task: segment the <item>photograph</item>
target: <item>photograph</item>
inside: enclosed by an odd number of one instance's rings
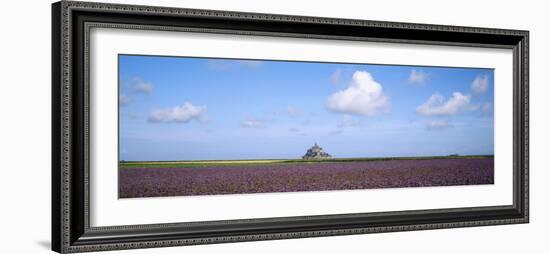
[[[41,211],[48,204],[51,210],[30,218],[40,229],[32,237],[37,244],[29,245],[27,237],[14,245],[64,253],[129,250],[180,253],[183,248],[218,253],[330,253],[367,247],[372,251],[439,253],[451,244],[455,253],[508,251],[541,244],[546,202],[534,202],[532,193],[543,191],[546,170],[538,171],[543,153],[545,125],[535,113],[544,111],[544,87],[544,70],[533,73],[531,69],[543,66],[545,47],[542,21],[545,16],[542,6],[521,9],[504,4],[494,13],[496,2],[463,4],[449,8],[436,1],[394,3],[333,2],[239,3],[208,0],[190,4],[186,1],[117,1],[106,3],[99,1],[59,1],[31,9],[32,19],[18,31],[33,31],[10,36],[19,40],[5,40],[21,46],[49,35],[52,42],[26,48],[28,54],[18,54],[13,46],[7,52],[18,56],[7,61],[24,69],[7,87],[22,90],[7,93],[6,109],[16,117],[4,117],[22,131],[50,119],[51,128],[35,128],[22,139],[10,130],[3,132],[14,139],[7,149],[24,151],[5,167],[20,170],[23,161],[36,164],[26,168],[39,170],[44,163],[51,171],[10,170],[8,190],[21,190],[19,178],[50,190],[12,195],[16,205],[30,199],[24,210]],[[25,225],[13,225],[8,231],[29,231]],[[41,155],[50,147],[50,155],[35,157],[29,149]],[[31,95],[30,104],[16,95]],[[44,29],[29,29],[32,22]],[[465,244],[456,245],[456,239],[464,239]]]
[[[457,186],[494,184],[494,69],[488,68],[296,61],[261,59],[232,59],[197,57],[118,54],[118,159],[118,198],[162,197],[203,195],[352,190],[388,188]]]

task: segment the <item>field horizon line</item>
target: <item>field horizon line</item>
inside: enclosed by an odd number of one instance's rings
[[[494,154],[475,154],[473,155],[458,155],[424,156],[402,156],[380,157],[344,157],[336,158],[314,159],[296,159],[298,158],[288,159],[281,158],[273,159],[246,159],[224,160],[165,160],[167,161],[159,160],[137,161],[123,160],[119,160],[119,164],[170,164],[191,163],[189,164],[198,163],[244,163],[242,164],[251,163],[281,163],[285,162],[289,163],[308,162],[325,162],[366,161],[389,160],[426,159],[462,158],[485,158],[494,157]]]

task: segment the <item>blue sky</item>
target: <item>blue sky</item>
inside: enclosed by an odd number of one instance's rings
[[[316,142],[335,158],[351,157],[423,156],[457,154],[493,154],[494,139],[493,122],[494,81],[492,69],[326,63],[274,61],[254,61],[198,58],[119,55],[119,151],[121,160],[191,160],[299,158]]]

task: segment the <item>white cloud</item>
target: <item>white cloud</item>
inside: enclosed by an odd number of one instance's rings
[[[206,116],[207,108],[203,106],[196,106],[189,102],[185,102],[184,104],[170,108],[160,109],[156,109],[152,111],[148,118],[150,122],[180,123],[187,123],[192,120],[198,120],[202,121],[206,120]]]
[[[136,78],[133,78],[130,84],[132,91],[136,93],[150,94],[153,92],[154,88],[153,84],[154,83],[145,81],[138,77],[134,77]]]
[[[130,102],[130,97],[127,96],[123,94],[120,94],[119,99],[119,106],[123,107],[128,105]]]
[[[488,89],[489,85],[488,76],[486,75],[482,75],[484,76],[477,76],[474,80],[471,85],[471,89],[474,94],[480,94],[485,93]]]
[[[147,95],[152,93],[154,89],[153,83],[145,81],[138,77],[135,77],[131,79],[124,82],[121,88],[127,92],[124,94],[119,94],[119,106],[126,106],[132,101],[136,98],[136,94],[140,94],[139,93]]]
[[[411,70],[408,80],[408,83],[413,84],[423,84],[427,81],[428,75],[425,73],[421,71],[419,71],[412,69],[414,70]]]
[[[253,117],[250,117],[241,122],[241,126],[245,128],[254,128],[258,129],[260,128],[264,128],[265,126],[263,122]]]
[[[389,106],[389,99],[383,92],[382,86],[372,78],[369,72],[363,71],[356,71],[353,75],[352,80],[348,87],[329,96],[326,102],[327,109],[336,112],[351,114],[355,115],[372,116],[388,110]]]
[[[337,69],[331,74],[330,79],[331,83],[336,84],[340,82],[342,74],[343,71],[341,69]]]
[[[302,111],[301,110],[297,108],[292,106],[288,106],[287,108],[287,112],[289,116],[294,117],[300,116],[302,115]]]
[[[446,120],[438,120],[434,121],[431,121],[427,123],[426,128],[430,130],[434,130],[443,129],[451,126],[450,122]]]
[[[446,101],[444,97],[438,94],[434,94],[424,103],[416,108],[416,113],[423,115],[452,115],[458,113],[460,110],[469,108],[470,99],[470,95],[464,95],[459,92],[454,92],[452,97]]]
[[[355,127],[360,125],[360,123],[358,120],[354,119],[350,116],[346,114],[344,115],[343,115],[338,124],[338,127],[341,128],[351,127]]]

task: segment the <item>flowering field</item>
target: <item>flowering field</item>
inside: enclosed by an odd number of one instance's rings
[[[441,158],[373,160],[327,160],[311,162],[301,161],[278,161],[274,160],[258,161],[229,162],[179,163],[175,162],[158,164],[145,162],[139,163],[126,163],[122,162],[119,171],[119,198],[125,198],[225,194],[280,192],[341,190],[360,189],[436,186],[492,184],[494,180],[494,161],[492,156],[481,157],[445,157]]]

